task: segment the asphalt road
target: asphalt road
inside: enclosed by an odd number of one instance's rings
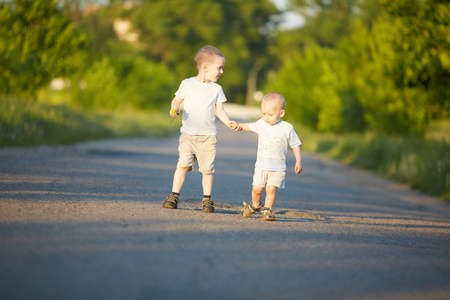
[[[177,210],[162,209],[161,205],[170,190],[177,157],[177,139],[151,139],[145,138],[99,141],[64,147],[0,148],[0,299],[6,299],[334,299],[450,299],[450,207],[439,200],[421,195],[402,186],[362,171],[347,167],[319,156],[303,153],[303,174],[295,175],[293,153],[289,152],[286,189],[279,191],[275,204],[276,222],[263,222],[259,213],[247,219],[239,215],[243,200],[249,202],[256,149],[256,136],[252,133],[236,133],[219,125],[217,157],[213,193],[217,213],[209,214],[200,212],[201,177],[198,171],[188,174]]]

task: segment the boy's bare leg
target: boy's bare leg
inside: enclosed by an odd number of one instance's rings
[[[172,209],[176,209],[178,205],[179,199],[179,194],[185,180],[186,174],[189,169],[189,167],[177,167],[176,172],[175,170],[173,181],[172,192],[164,201],[162,206],[165,208]]]
[[[264,188],[253,185],[252,190],[252,199],[253,205],[256,209],[259,205],[262,194],[263,189]]]
[[[202,212],[210,213],[214,213],[214,204],[211,200],[211,196],[213,180],[213,174],[207,174],[203,173],[202,182],[203,189],[202,208]]]
[[[249,217],[255,212],[260,210],[261,206],[262,206],[260,201],[263,189],[264,188],[260,187],[253,185],[252,188],[252,199],[251,203],[247,204],[246,202],[243,202],[245,208],[241,211],[241,215],[244,217]]]
[[[212,192],[213,178],[213,174],[205,174],[203,173],[202,181],[203,191],[203,195],[207,195],[210,196]]]
[[[272,209],[273,205],[275,201],[277,187],[275,186],[267,185],[266,188],[266,195],[265,202],[264,206],[268,208]]]
[[[185,180],[186,174],[189,169],[189,167],[177,167],[177,168],[174,174],[173,183],[172,192],[176,193],[180,193],[180,192]]]

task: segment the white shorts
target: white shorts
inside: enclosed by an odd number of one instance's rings
[[[255,168],[255,169],[252,186],[253,185],[260,187],[266,187],[267,185],[276,186],[277,188],[284,189],[285,187],[285,171],[268,171],[257,168]]]

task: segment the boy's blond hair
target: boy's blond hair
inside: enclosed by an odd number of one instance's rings
[[[285,100],[283,96],[279,93],[275,92],[271,92],[264,96],[262,103],[271,103],[275,102],[279,104],[281,109],[284,110],[285,108]]]
[[[220,56],[224,59],[224,56],[220,50],[212,46],[208,45],[205,46],[199,49],[194,58],[198,71],[199,70],[202,64],[205,63],[209,63],[211,62],[213,57],[216,56]]]

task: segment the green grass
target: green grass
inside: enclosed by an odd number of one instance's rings
[[[66,105],[39,103],[11,97],[1,97],[0,102],[0,146],[26,146],[72,144],[78,142],[96,139],[135,136],[166,136],[174,134],[178,131],[180,120],[176,120],[169,125],[171,119],[167,112],[157,111],[141,111],[135,110],[115,111],[85,112]]]
[[[353,166],[372,171],[382,176],[407,184],[413,188],[431,196],[440,197],[450,204],[450,133],[449,126],[445,131],[443,127],[448,126],[449,122],[441,121],[434,127],[440,129],[437,133],[429,132],[424,140],[411,137],[393,137],[370,134],[353,134],[339,135],[315,133],[304,130],[300,131],[303,143],[302,149],[323,154]]]
[[[431,140],[445,141],[450,142],[450,119],[444,119],[442,120],[438,120],[431,123],[426,134],[426,139]]]

